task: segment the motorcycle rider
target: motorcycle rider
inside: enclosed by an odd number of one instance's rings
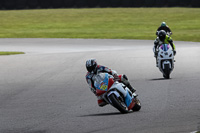
[[[94,76],[99,73],[104,72],[102,73],[107,73],[113,76],[115,78],[113,79],[123,83],[125,85],[129,88],[131,92],[135,92],[136,91],[130,84],[126,75],[118,75],[116,71],[112,70],[107,67],[100,65],[98,65],[96,59],[90,59],[86,61],[86,68],[88,72],[87,72],[86,76],[86,80],[89,85],[90,88],[92,92],[96,95],[96,88],[94,86]],[[102,101],[98,101],[98,105],[102,107],[103,106],[107,104],[106,102]]]
[[[158,32],[162,30],[164,30],[167,34],[168,32],[171,37],[172,34],[171,29],[169,27],[166,23],[167,22],[162,22],[160,27],[157,29],[156,34],[157,36],[158,34]]]
[[[157,63],[157,58],[158,52],[157,47],[163,44],[163,43],[168,44],[168,42],[171,46],[173,50],[174,55],[175,57],[176,53],[175,46],[171,37],[165,34],[167,33],[163,30],[162,30],[158,32],[158,36],[155,40],[154,43],[154,56],[156,59],[156,65]]]

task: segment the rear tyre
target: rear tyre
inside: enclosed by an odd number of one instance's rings
[[[124,114],[124,113],[128,113],[129,112],[128,109],[125,104],[124,101],[120,100],[122,99],[116,97],[115,94],[111,94],[109,97],[110,101],[111,101],[113,106],[119,110],[120,112]]]
[[[141,104],[139,100],[139,99],[136,98],[135,102],[136,102],[134,107],[131,109],[134,111],[139,111],[141,108]]]

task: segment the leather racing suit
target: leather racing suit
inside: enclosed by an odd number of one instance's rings
[[[119,82],[121,82],[125,85],[133,92],[135,92],[135,90],[130,84],[127,77],[125,76],[127,75],[118,75],[116,71],[112,70],[107,67],[101,65],[97,65],[97,67],[96,74],[102,72],[107,73],[111,75],[115,78],[117,78]],[[86,80],[89,86],[89,87],[94,94],[96,95],[96,88],[94,86],[94,79],[95,73],[87,72],[86,76]],[[106,102],[102,100],[98,100],[98,105],[102,107],[103,106],[107,104]]]
[[[168,44],[170,44],[174,52],[174,56],[176,53],[176,51],[175,46],[171,37],[167,35],[166,36],[164,40],[164,42],[159,39],[159,37],[156,38],[154,42],[154,57],[158,58],[157,57],[158,51],[157,52],[157,47],[163,44],[163,43]]]
[[[157,36],[158,34],[158,32],[162,30],[166,31],[165,32],[170,34],[171,36],[172,34],[172,33],[171,29],[167,26],[161,26],[157,29],[156,34]]]

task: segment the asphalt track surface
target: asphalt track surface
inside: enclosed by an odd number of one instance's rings
[[[88,39],[0,39],[0,51],[22,51],[27,53],[23,55],[0,56],[0,133],[188,133],[200,130],[200,43],[175,41],[177,51],[175,68],[171,75],[171,79],[167,80],[163,78],[161,73],[156,66],[152,50],[153,44],[153,40],[130,40]],[[142,104],[142,109],[138,112],[134,112],[126,114],[120,114],[118,110],[109,105],[100,108],[97,104],[97,100],[86,84],[85,76],[86,72],[85,65],[85,61],[91,58],[96,58],[99,63],[117,71],[120,74],[126,74],[130,82],[136,89]]]

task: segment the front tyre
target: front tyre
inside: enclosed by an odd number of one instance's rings
[[[135,101],[136,102],[135,105],[132,109],[134,111],[139,111],[141,108],[141,102],[139,101],[140,100],[136,98]]]
[[[118,109],[121,113],[128,113],[129,112],[128,109],[125,104],[124,101],[123,101],[119,98],[114,95],[116,94],[111,94],[109,97],[110,101],[111,101],[113,106]]]
[[[168,64],[165,65],[164,73],[163,77],[167,79],[171,78],[170,77],[170,68]]]

